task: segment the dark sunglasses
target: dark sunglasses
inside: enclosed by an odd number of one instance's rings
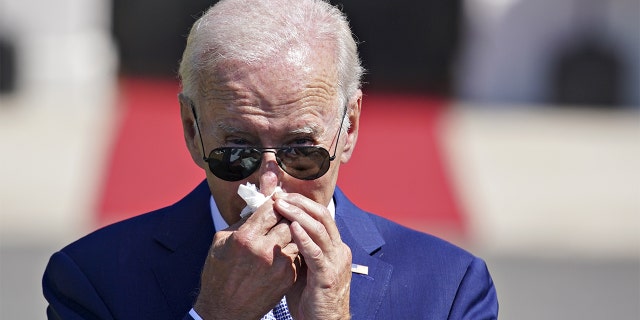
[[[338,145],[337,141],[340,135],[347,109],[345,106],[339,130],[335,139],[335,145],[333,157],[325,148],[317,146],[291,146],[267,148],[257,147],[223,147],[214,149],[210,152],[208,157],[203,157],[204,161],[208,163],[209,168],[216,177],[228,181],[237,181],[245,179],[254,173],[260,166],[264,153],[274,153],[278,164],[281,169],[292,177],[303,180],[312,180],[320,178],[329,170],[331,161],[335,159]],[[191,105],[203,150],[206,155],[199,127],[194,105]]]

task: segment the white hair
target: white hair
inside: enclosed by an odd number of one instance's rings
[[[215,77],[219,66],[227,60],[251,65],[263,62],[277,56],[284,57],[286,61],[303,64],[307,55],[319,44],[334,50],[338,80],[337,86],[340,105],[346,106],[361,86],[361,78],[364,71],[358,56],[357,47],[345,15],[337,8],[322,0],[222,0],[212,7],[195,23],[190,32],[179,70],[183,93],[194,100],[203,88],[202,84],[205,77]]]

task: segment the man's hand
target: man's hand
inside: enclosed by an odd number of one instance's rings
[[[273,201],[268,201],[246,220],[242,220],[225,230],[216,233],[204,266],[199,296],[194,307],[195,311],[204,319],[259,319],[273,307],[291,287],[298,277],[295,262],[299,252],[297,246],[292,241],[289,222],[273,210]]]
[[[290,311],[295,319],[350,319],[349,302],[352,258],[350,248],[343,243],[336,225],[327,208],[299,194],[275,193],[275,210],[291,222],[290,228],[293,239],[304,259],[306,267],[302,269],[294,286],[287,294],[287,299]]]

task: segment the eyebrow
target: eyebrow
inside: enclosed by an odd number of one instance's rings
[[[306,126],[289,131],[288,133],[293,135],[298,134],[309,134],[318,136],[319,135],[326,131],[323,127],[316,123],[313,123]],[[240,133],[247,133],[248,131],[232,125],[228,123],[223,121],[219,121],[215,126],[227,134]]]
[[[245,132],[245,130],[243,130],[237,127],[231,125],[226,122],[222,121],[218,121],[216,124],[216,127],[226,133],[232,133]]]
[[[321,126],[316,123],[314,123],[309,125],[290,131],[291,134],[307,134],[318,135],[325,130],[322,129]]]

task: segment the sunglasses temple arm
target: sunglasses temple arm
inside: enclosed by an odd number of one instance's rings
[[[342,129],[344,124],[344,120],[346,116],[348,110],[348,106],[345,106],[342,117],[340,123],[339,131],[338,132],[334,149],[334,153],[333,156],[330,156],[330,161],[333,161],[336,157],[337,150],[340,137]]]
[[[203,140],[199,127],[199,123],[198,118],[196,113],[194,104],[193,103],[189,104],[191,105],[192,112],[194,116],[194,120],[195,124],[201,143],[203,159],[206,163],[208,160],[208,158],[206,156],[204,147]]]

